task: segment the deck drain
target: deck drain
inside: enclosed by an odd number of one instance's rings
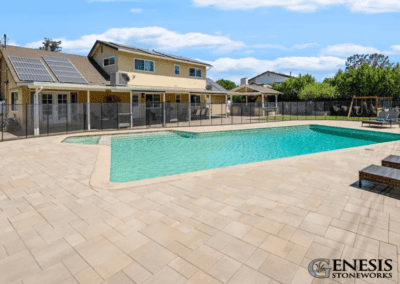
[[[374,151],[374,149],[369,149],[367,148],[364,150],[369,151]]]

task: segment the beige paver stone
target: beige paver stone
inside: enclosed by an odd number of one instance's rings
[[[134,281],[134,283],[139,284],[143,283],[152,276],[152,273],[151,273],[146,269],[136,262],[134,262],[122,270],[128,277]]]
[[[71,276],[71,277],[68,278],[58,283],[59,284],[79,284],[75,278]]]
[[[172,241],[167,247],[170,251],[183,258],[186,258],[189,254],[193,252],[194,251],[189,248],[176,241]]]
[[[314,259],[321,258],[330,258],[328,259],[336,258],[340,258],[341,254],[341,251],[328,247],[325,245],[318,243],[314,242],[310,247],[306,253],[306,257],[312,260]]]
[[[283,239],[277,237],[272,235],[270,235],[260,246],[260,248],[265,250],[268,252],[272,253],[281,257],[284,258],[286,257],[292,248],[294,244],[293,243]]]
[[[188,261],[194,265],[205,271],[208,271],[223,255],[223,254],[212,248],[206,245],[202,245],[190,254],[186,259]]]
[[[193,229],[187,233],[183,235],[179,235],[176,240],[187,247],[193,250],[197,248],[205,242],[210,238],[210,236],[202,232],[195,229]]]
[[[227,256],[223,256],[209,271],[208,269],[208,273],[220,281],[224,283],[227,283],[228,281],[236,272],[241,266],[242,264],[239,262]]]
[[[175,254],[154,242],[150,241],[145,244],[131,253],[130,252],[130,256],[136,260],[140,264],[152,273],[154,274],[177,257]]]
[[[310,211],[304,220],[304,221],[324,227],[328,227],[332,219],[332,217],[330,217],[317,213],[311,212]]]
[[[239,222],[235,221],[233,221],[224,228],[223,227],[222,231],[235,237],[240,239],[244,237],[252,228],[249,226]]]
[[[4,244],[5,250],[6,250],[8,255],[10,256],[14,254],[22,251],[27,249],[24,243],[21,239],[18,239],[11,242]]]
[[[284,259],[277,256],[271,254],[265,261],[259,269],[260,272],[264,274],[273,279],[285,284],[289,282],[290,284],[298,269],[298,266]]]
[[[285,225],[282,229],[277,236],[284,239],[289,240],[295,232],[298,229],[289,225]]]
[[[379,242],[379,257],[382,258],[391,259],[396,260],[397,258],[398,249],[397,246],[389,244],[385,242]]]
[[[21,280],[33,274],[41,271],[40,267],[31,255],[27,250],[20,252],[4,259],[0,260],[0,284],[6,284],[13,283]]]
[[[334,227],[335,227],[355,233],[357,232],[359,224],[353,223],[351,223],[338,219],[333,218],[330,225]]]
[[[220,284],[222,283],[211,276],[207,274],[200,270],[196,272],[185,284]]]
[[[358,228],[358,229],[357,233],[362,235],[365,236],[376,239],[380,241],[387,242],[388,240],[388,231],[383,229],[378,228],[364,224],[360,224]]]
[[[297,271],[291,283],[294,284],[308,284],[312,283],[315,278],[312,277],[309,273],[307,269],[300,267]]]
[[[73,274],[74,274],[88,267],[89,265],[84,261],[82,257],[77,254],[75,254],[67,258],[63,259],[62,263],[63,263],[68,270]]]
[[[179,257],[177,258],[168,264],[169,266],[181,274],[185,277],[189,279],[190,278],[198,271],[198,268],[194,266],[188,262],[183,259]]]
[[[135,284],[127,275],[122,272],[119,272],[115,274],[108,279],[101,283],[104,284]]]
[[[286,257],[286,259],[292,262],[300,265],[306,254],[308,250],[308,248],[295,244],[290,251]]]
[[[58,283],[70,277],[71,273],[65,268],[65,266],[60,263],[59,263],[52,266],[29,277],[23,280],[23,284],[47,284]]]
[[[315,235],[305,231],[299,229],[295,231],[295,232],[290,239],[290,241],[294,243],[302,246],[308,248],[312,243],[315,237]]]
[[[235,238],[223,232],[219,232],[207,240],[205,244],[219,251],[220,251],[230,242]]]
[[[259,268],[267,258],[267,257],[271,254],[266,251],[262,249],[258,248],[247,260],[245,264],[252,268],[256,270],[260,269]]]
[[[138,232],[133,233],[133,234],[123,238],[115,243],[115,245],[123,251],[128,254],[150,241],[150,239],[144,235],[139,232]]]
[[[351,223],[357,223],[357,224],[361,222],[362,217],[366,217],[367,216],[362,216],[358,214],[345,211],[343,211],[341,216],[340,219],[340,220],[345,221]]]
[[[32,255],[34,256],[36,260],[43,269],[47,268],[51,266],[55,263],[59,262],[73,255],[75,252],[70,246],[63,238],[58,240],[41,248],[37,249],[31,251]]]
[[[244,263],[251,255],[256,249],[256,247],[247,243],[237,239],[233,239],[230,243],[225,246],[222,250],[223,253],[231,257],[240,262]]]
[[[321,236],[324,236],[327,230],[327,227],[322,226],[309,222],[305,221],[304,220],[298,228],[309,233]]]
[[[98,284],[103,282],[103,280],[96,271],[95,271],[90,267],[89,267],[80,271],[74,275],[74,276],[80,284]]]
[[[68,235],[70,236],[65,237],[65,240],[72,246],[76,246],[86,241],[86,239],[82,236],[80,234],[76,233],[77,234]]]
[[[348,231],[331,226],[330,225],[325,235],[326,238],[348,245],[352,246],[354,243],[356,234],[349,231]]]
[[[153,276],[148,279],[145,283],[148,284],[157,284],[161,283],[166,284],[176,284],[185,283],[187,279],[171,268],[167,266],[161,270]]]
[[[7,257],[8,256],[6,251],[4,247],[5,246],[0,246],[0,260]]]
[[[257,228],[268,233],[275,235],[279,234],[280,230],[284,227],[284,224],[281,223],[276,221],[271,220],[267,218],[266,218],[260,222],[260,223],[256,225],[256,229]]]
[[[267,284],[271,283],[271,279],[265,275],[245,265],[243,265],[237,272],[229,281],[228,284],[262,284],[267,283]]]
[[[255,246],[259,246],[269,235],[269,234],[255,228],[252,228],[242,239],[242,240]]]

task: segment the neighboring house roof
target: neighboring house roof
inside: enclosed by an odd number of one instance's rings
[[[231,90],[232,92],[236,92],[241,89],[245,87],[246,87],[255,91],[258,92],[266,94],[271,94],[275,95],[284,94],[280,92],[273,89],[269,87],[265,87],[254,84],[250,84],[252,85],[245,85],[239,86]]]
[[[96,42],[89,53],[89,57],[93,56],[93,53],[96,48],[97,44],[102,44],[116,50],[124,50],[131,51],[136,53],[140,53],[145,55],[150,56],[160,57],[172,60],[176,60],[186,62],[198,64],[206,66],[212,67],[212,65],[196,60],[181,56],[174,55],[161,52],[134,47],[115,43],[97,40]]]
[[[223,87],[209,78],[206,78],[206,83],[207,85],[206,89],[211,91],[215,91],[226,92],[227,90]]]
[[[250,81],[252,81],[256,78],[268,73],[271,74],[273,74],[281,76],[288,78],[294,77],[292,76],[291,76],[284,74],[274,72],[270,71],[266,71],[266,72],[260,74],[248,80],[249,83],[253,83]]]
[[[88,57],[84,56],[49,51],[20,47],[7,45],[7,47],[5,48],[1,46],[0,51],[2,53],[5,60],[15,82],[23,82],[19,78],[14,68],[9,59],[9,56],[15,56],[29,58],[33,58],[40,59],[47,68],[56,83],[60,83],[56,77],[43,59],[43,56],[52,56],[57,57],[68,58],[71,62],[86,80],[90,85],[108,85],[109,83],[101,74],[90,61]]]

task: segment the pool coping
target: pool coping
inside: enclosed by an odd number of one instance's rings
[[[81,147],[85,147],[98,148],[97,158],[95,164],[89,183],[92,188],[99,190],[118,190],[143,186],[165,182],[208,175],[212,174],[216,174],[235,169],[245,168],[266,165],[266,164],[278,161],[288,161],[303,158],[312,158],[329,154],[344,152],[363,147],[373,148],[380,147],[389,143],[393,143],[394,148],[397,141],[390,141],[381,143],[327,151],[303,155],[282,158],[264,161],[243,164],[212,169],[198,171],[154,178],[118,183],[110,181],[111,165],[111,146],[101,145],[69,144],[70,145]],[[171,129],[143,130],[138,130],[122,132],[118,132],[110,134],[106,133],[86,135],[66,135],[54,140],[54,143],[62,143],[63,140],[68,137],[110,135],[116,135],[133,134],[155,132],[160,132],[181,131],[180,129],[170,128]],[[287,127],[287,126],[276,125],[265,127],[265,124],[258,124],[259,127],[237,129],[235,130],[253,129],[266,128]],[[203,131],[191,131],[191,129],[186,129],[185,132],[202,133],[207,133],[227,131],[232,131],[232,129]],[[321,124],[313,122],[315,123],[308,123],[291,125],[291,126],[312,125],[331,126],[329,125]],[[382,129],[366,129],[363,131],[376,131],[384,133],[396,134],[397,133],[378,131]],[[333,127],[360,130],[362,129],[352,127],[332,126]]]

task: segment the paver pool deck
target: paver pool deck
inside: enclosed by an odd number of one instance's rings
[[[0,284],[91,283],[123,284],[142,283],[227,283],[231,284],[304,283],[333,283],[334,280],[313,278],[308,272],[308,264],[316,258],[367,259],[393,259],[393,279],[337,279],[341,283],[398,283],[400,235],[400,189],[394,188],[389,190],[382,186],[359,189],[350,185],[358,180],[358,171],[370,164],[380,164],[380,160],[391,154],[400,155],[400,141],[359,147],[212,170],[199,175],[182,175],[177,179],[119,189],[98,189],[90,184],[100,147],[58,143],[64,136],[53,136],[0,143]],[[327,125],[361,129],[361,122],[319,121],[294,121],[286,122],[204,127],[181,128],[185,131],[211,131],[312,124]],[[362,128],[368,130],[400,133],[400,129],[395,127],[383,129]]]

